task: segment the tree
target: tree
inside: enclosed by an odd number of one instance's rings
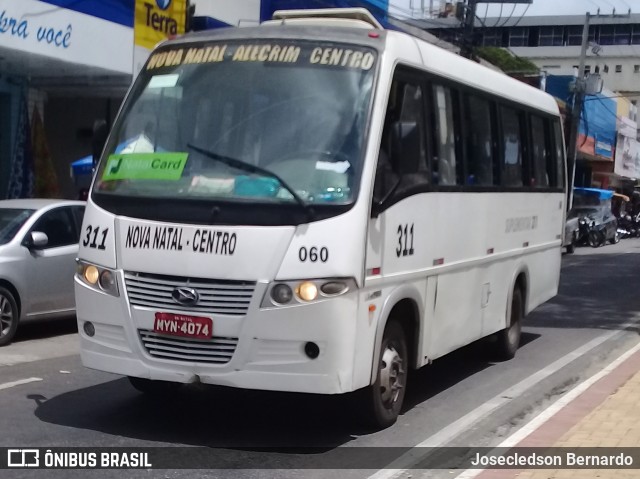
[[[493,64],[508,74],[539,74],[539,68],[529,60],[516,56],[504,48],[494,47],[481,47],[476,50],[476,54],[481,58]]]

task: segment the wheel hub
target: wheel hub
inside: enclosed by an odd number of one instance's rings
[[[385,350],[382,357],[382,361],[380,373],[380,381],[381,397],[383,402],[388,405],[396,402],[400,393],[400,390],[404,387],[403,383],[403,379],[405,372],[402,367],[402,359],[399,353],[393,347],[389,345]]]

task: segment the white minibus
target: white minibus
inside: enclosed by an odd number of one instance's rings
[[[75,286],[82,361],[87,367],[128,376],[133,386],[146,393],[167,393],[182,383],[201,383],[253,389],[330,394],[353,392],[367,418],[379,428],[394,424],[402,406],[408,372],[488,335],[496,356],[508,360],[517,350],[524,316],[557,293],[566,198],[565,159],[560,115],[556,101],[544,92],[402,32],[385,30],[364,10],[281,11],[263,25],[190,34],[162,43],[153,51],[123,103],[96,170],[84,218]]]

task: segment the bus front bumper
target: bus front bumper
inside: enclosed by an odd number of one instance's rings
[[[252,307],[244,318],[233,318],[234,326],[224,326],[223,320],[219,321],[221,328],[237,327],[237,344],[228,362],[217,364],[153,356],[142,337],[141,326],[149,330],[149,319],[155,311],[128,307],[125,300],[92,290],[76,278],[76,303],[79,333],[81,340],[81,357],[83,365],[93,369],[135,377],[184,383],[200,383],[250,389],[328,394],[345,393],[354,390],[354,352],[357,318],[357,293],[292,308],[285,314],[279,309],[264,310]],[[305,345],[310,342],[316,343],[320,352],[317,358],[310,358],[305,352]],[[84,327],[86,322],[92,323],[95,333],[89,337]],[[255,291],[260,296],[264,291]]]

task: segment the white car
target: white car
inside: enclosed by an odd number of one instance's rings
[[[79,238],[85,206],[85,202],[45,199],[0,200],[0,346],[8,344],[15,335],[19,321],[26,319],[62,317],[74,314],[75,306],[73,277],[75,272]]]

